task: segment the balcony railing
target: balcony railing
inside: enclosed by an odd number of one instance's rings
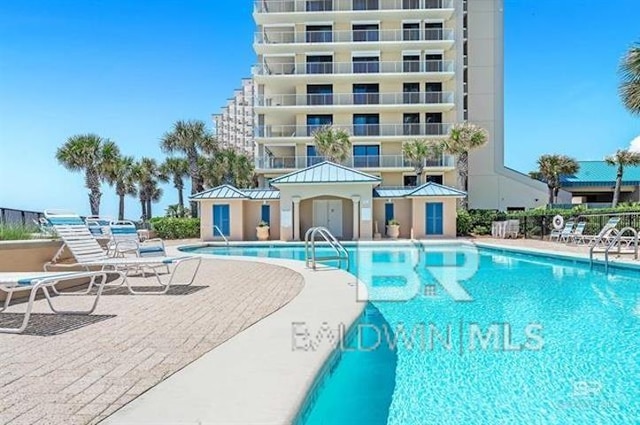
[[[254,12],[259,13],[279,13],[302,12],[354,11],[371,10],[380,10],[449,9],[453,9],[453,0],[343,0],[254,0]]]
[[[405,92],[401,93],[349,93],[327,94],[302,94],[255,96],[256,107],[299,106],[322,106],[375,105],[431,104],[448,104],[454,102],[454,96],[453,92]]]
[[[450,41],[454,40],[454,31],[450,29],[400,29],[396,30],[363,30],[309,31],[305,32],[283,31],[270,31],[256,32],[254,39],[255,43],[260,44],[279,44],[302,43],[327,43],[360,42],[392,42],[415,41]]]
[[[345,130],[354,136],[385,136],[389,137],[398,136],[439,136],[448,134],[451,124],[445,123],[409,123],[407,124],[369,124],[339,125],[333,126]],[[255,137],[270,138],[309,137],[313,135],[315,131],[323,127],[322,125],[267,125],[255,127]]]
[[[356,168],[414,168],[414,163],[401,155],[377,155],[373,156],[352,156],[342,163],[345,166]],[[318,156],[284,156],[282,157],[260,157],[256,158],[255,168],[260,169],[267,169],[271,170],[282,169],[295,169],[304,168],[319,163],[325,159]],[[442,155],[435,158],[423,161],[423,167],[455,167],[455,158],[450,155]]]
[[[431,60],[425,61],[408,60],[404,61],[390,61],[380,62],[376,61],[348,62],[311,62],[303,64],[287,63],[259,64],[254,66],[253,71],[253,75],[299,75],[322,74],[355,74],[378,73],[450,73],[454,72],[454,63],[450,60]]]

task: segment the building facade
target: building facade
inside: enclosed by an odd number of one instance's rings
[[[312,134],[319,127],[327,125],[344,128],[352,135],[353,151],[346,165],[380,177],[383,186],[411,186],[417,183],[410,163],[402,155],[402,142],[417,138],[445,139],[453,122],[469,121],[488,129],[490,140],[486,147],[472,153],[470,158],[469,207],[490,209],[527,208],[544,205],[546,198],[544,185],[504,166],[503,109],[503,0],[256,0],[254,7],[256,30],[254,47],[259,61],[254,68],[256,128],[256,169],[262,186],[267,187],[270,180],[282,174],[320,162],[314,149]],[[443,155],[425,162],[423,180],[452,186],[457,183],[454,157]]]
[[[241,88],[235,90],[233,96],[229,98],[226,105],[222,108],[220,113],[213,115],[214,129],[214,133],[220,145],[225,148],[231,148],[243,153],[253,158],[255,153],[254,124],[254,111],[253,104],[254,88],[253,79],[247,78],[242,80]]]
[[[603,161],[578,161],[579,169],[575,175],[562,177],[562,189],[571,194],[571,204],[586,204],[601,207],[610,206],[613,198],[617,175],[617,167],[610,165]],[[640,166],[626,166],[622,177],[619,202],[640,202]],[[558,203],[568,203],[565,198]]]

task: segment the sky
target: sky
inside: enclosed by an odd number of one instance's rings
[[[211,114],[217,113],[243,77],[248,77],[254,60],[253,43],[252,0],[0,0],[0,207],[29,209],[64,208],[86,214],[90,211],[82,174],[67,171],[55,161],[55,150],[74,134],[96,133],[117,143],[124,154],[164,159],[158,140],[179,119],[201,119],[211,126]],[[545,153],[563,153],[581,160],[598,159],[628,145],[640,134],[640,117],[633,117],[623,108],[617,93],[619,60],[634,41],[640,42],[640,0],[628,0],[599,0],[505,0],[505,165],[524,172],[534,169],[536,158]],[[118,200],[111,188],[103,187],[102,215],[116,216]],[[178,199],[174,189],[167,184],[163,200],[153,208],[156,216]],[[136,199],[127,199],[126,216],[135,219],[141,214]]]

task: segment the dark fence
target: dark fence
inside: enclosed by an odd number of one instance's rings
[[[33,225],[35,219],[36,221],[43,216],[42,212],[31,211],[6,208],[0,208],[0,224],[25,225]]]
[[[584,235],[597,235],[611,217],[616,216],[620,217],[620,221],[617,226],[618,230],[628,226],[636,229],[640,229],[640,212],[638,213],[623,213],[583,214],[571,216],[564,216],[564,220],[572,219],[577,222],[584,221],[587,223],[584,231]],[[520,217],[520,229],[525,238],[532,238],[543,239],[549,236],[554,228],[553,219],[556,214],[548,214],[550,215],[532,216],[528,216]]]

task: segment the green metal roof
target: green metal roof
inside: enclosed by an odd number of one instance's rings
[[[616,178],[617,167],[608,165],[603,161],[577,161],[580,166],[579,170],[575,175],[569,176],[563,176],[562,181],[563,186],[567,187],[586,186],[614,186]],[[640,166],[630,166],[624,168],[623,181],[623,185],[636,185],[640,184]]]
[[[286,184],[320,184],[343,183],[368,183],[377,184],[380,182],[380,178],[360,171],[327,161],[325,161],[315,165],[289,173],[271,180],[271,185]]]

